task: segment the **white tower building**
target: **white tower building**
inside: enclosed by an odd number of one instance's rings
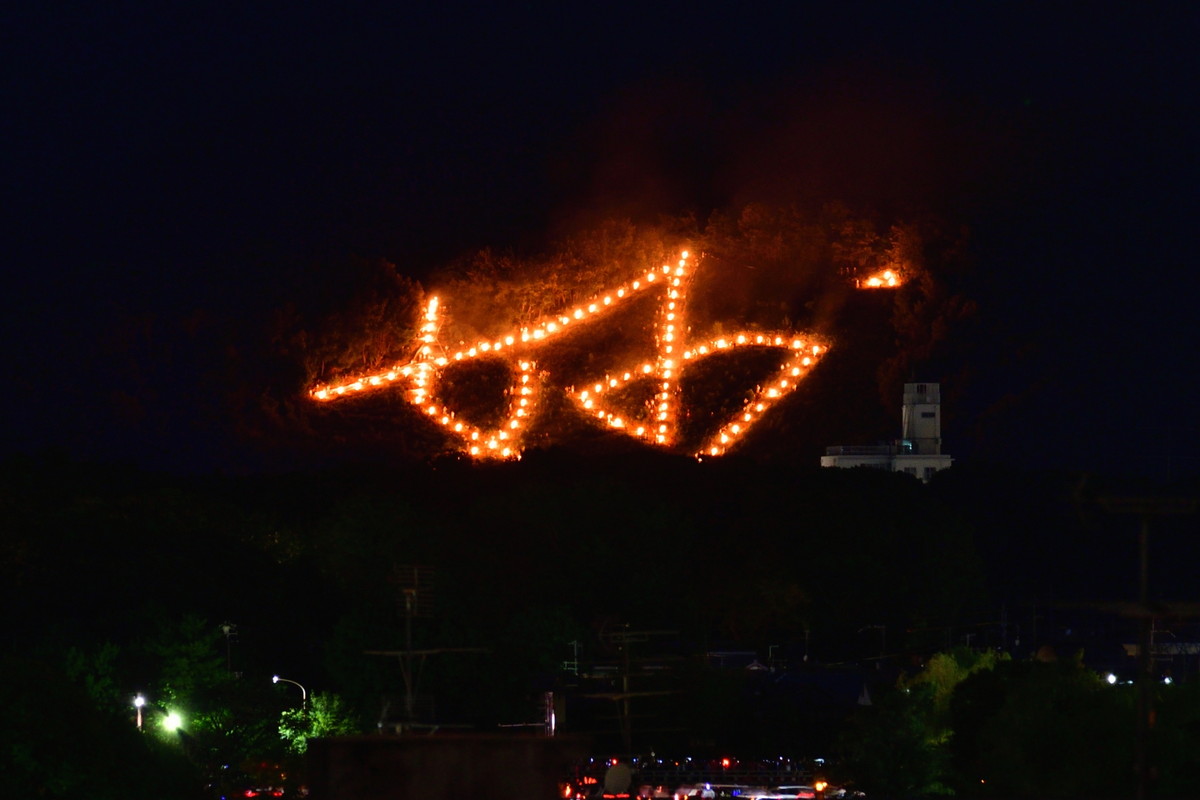
[[[907,473],[927,482],[934,473],[951,465],[953,460],[951,456],[942,453],[940,401],[940,385],[936,383],[907,383],[904,387],[902,411],[902,437],[891,444],[860,446],[829,446],[821,460],[821,466],[838,468],[869,467]]]
[[[940,383],[909,383],[904,386],[902,413],[902,442],[907,443],[913,454],[926,455],[936,455],[941,453],[940,403]]]

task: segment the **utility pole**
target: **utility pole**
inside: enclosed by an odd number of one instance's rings
[[[1152,653],[1155,610],[1151,605],[1149,586],[1149,543],[1151,519],[1195,512],[1196,500],[1192,498],[1143,496],[1139,497],[1098,497],[1098,503],[1108,513],[1140,516],[1138,547],[1139,556],[1138,579],[1138,600],[1135,612],[1140,618],[1136,706],[1134,767],[1137,777],[1136,800],[1147,800],[1156,769],[1152,761],[1151,742],[1155,720],[1154,705],[1154,661]]]
[[[444,648],[414,649],[413,621],[415,617],[432,615],[434,599],[434,573],[432,567],[404,565],[394,567],[391,582],[399,586],[399,599],[404,617],[404,648],[400,650],[364,650],[365,655],[378,655],[397,658],[401,671],[405,689],[403,718],[398,727],[399,732],[406,733],[420,726],[416,721],[416,703],[422,673],[428,656],[452,653],[485,653],[487,648]],[[425,725],[434,729],[440,725]]]
[[[618,641],[622,656],[622,696],[621,725],[622,739],[625,754],[632,754],[632,723],[629,692],[630,666],[630,639],[628,635],[628,625],[626,625],[626,635]]]
[[[405,609],[405,655],[401,658],[402,672],[405,685],[405,722],[411,725],[415,718],[414,711],[414,685],[412,673],[412,656],[413,652],[412,631],[412,621],[415,607],[416,593],[416,588],[407,588],[403,590]]]
[[[404,615],[404,649],[398,657],[405,689],[402,727],[409,730],[416,721],[415,700],[416,690],[424,664],[423,656],[416,674],[414,674],[413,619],[419,614],[426,617],[432,609],[433,570],[428,567],[413,565],[396,565],[393,570],[392,581],[398,585]]]
[[[678,631],[656,630],[631,631],[628,623],[621,625],[619,630],[601,634],[604,641],[617,647],[619,655],[620,672],[619,677],[620,682],[618,691],[599,693],[587,693],[584,697],[606,698],[614,701],[617,709],[622,747],[626,754],[632,753],[632,699],[674,694],[678,690],[658,690],[636,691],[631,690],[631,677],[644,677],[644,672],[636,676],[632,675],[631,644],[649,641],[649,636],[666,634],[677,635]]]

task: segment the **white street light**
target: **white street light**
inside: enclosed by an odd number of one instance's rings
[[[143,714],[142,710],[146,703],[146,701],[143,695],[137,694],[133,700],[133,704],[136,710],[137,715],[136,720],[137,727],[139,731],[143,731]]]
[[[272,682],[275,683],[283,682],[290,683],[300,688],[302,695],[302,706],[306,708],[307,698],[307,692],[304,686],[297,682],[296,681],[283,678],[275,674],[272,678]]]

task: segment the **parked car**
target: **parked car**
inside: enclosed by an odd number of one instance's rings
[[[758,796],[758,792],[764,791],[763,787],[757,787],[748,785],[734,784],[701,783],[682,787],[674,793],[676,800],[683,800],[683,798],[713,798],[717,800],[747,800]]]

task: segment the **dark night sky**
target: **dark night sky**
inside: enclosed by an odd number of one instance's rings
[[[991,401],[1011,392],[1030,435],[1012,442],[1017,459],[1040,465],[1164,474],[1200,471],[1200,424],[1195,421],[1197,323],[1195,253],[1198,14],[1190,4],[1146,4],[1105,11],[1093,4],[723,4],[503,4],[487,11],[468,5],[112,2],[74,7],[32,3],[0,20],[0,61],[6,109],[0,120],[5,220],[3,329],[6,377],[0,456],[52,447],[86,458],[118,458],[170,469],[234,469],[220,419],[195,410],[219,387],[217,355],[197,356],[179,332],[248,331],[278,303],[298,264],[322,255],[386,256],[419,277],[457,253],[485,245],[538,244],[579,216],[707,210],[749,200],[840,199],[873,209],[932,207],[968,220],[990,296],[980,298],[1000,336],[1032,333],[1043,345],[1026,364],[995,366]]]

